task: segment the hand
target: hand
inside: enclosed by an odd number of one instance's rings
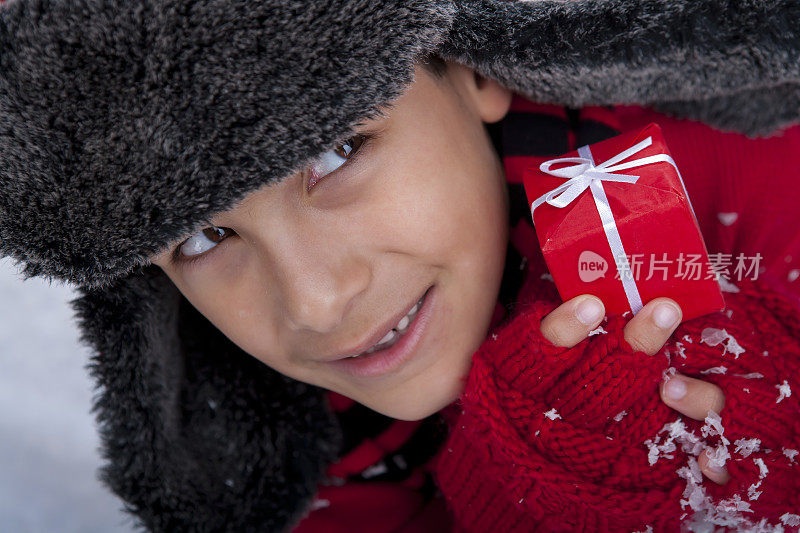
[[[587,337],[589,333],[600,325],[605,314],[604,306],[600,298],[587,294],[577,296],[559,306],[541,320],[541,334],[555,346],[571,348]],[[653,355],[660,350],[680,323],[682,312],[679,305],[672,299],[661,297],[649,301],[624,327],[624,337],[633,349]],[[718,413],[724,408],[725,400],[722,390],[716,385],[676,373],[668,380],[662,383],[659,388],[661,399],[670,407],[695,420],[704,420],[710,409]],[[709,457],[702,452],[697,461],[704,475],[718,484],[725,484],[730,477],[724,467],[719,472],[708,465]]]

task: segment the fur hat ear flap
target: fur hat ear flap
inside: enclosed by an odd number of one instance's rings
[[[79,289],[80,296],[71,302],[82,329],[82,341],[96,350],[88,369],[99,387],[93,401],[106,463],[99,472],[103,482],[126,502],[126,509],[153,532],[185,531],[190,523],[195,531],[279,531],[299,519],[311,500],[328,464],[334,460],[342,442],[339,427],[326,402],[323,390],[283,376],[238,348],[202,316],[179,292],[159,268],[150,266],[142,274],[125,277],[106,290]]]

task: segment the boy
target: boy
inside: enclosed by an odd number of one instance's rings
[[[456,63],[435,67],[423,62],[407,92],[394,102],[388,116],[361,123],[354,137],[279,184],[252,193],[235,207],[212,218],[213,226],[172,243],[151,260],[165,272],[191,304],[243,350],[284,375],[337,392],[387,416],[408,421],[426,418],[453,402],[461,392],[474,352],[486,337],[504,271],[508,238],[508,194],[503,167],[483,125],[501,120],[507,114],[513,94],[497,82],[479,77],[472,69]],[[562,305],[542,323],[547,337],[562,346],[574,345],[600,324],[604,314],[601,301],[595,297],[578,297]],[[680,321],[680,309],[674,301],[666,298],[652,301],[626,325],[626,334],[639,349],[652,354],[659,350]],[[724,401],[718,386],[690,379],[693,393],[676,408],[705,415],[710,408],[719,412]],[[395,330],[410,338],[400,346],[402,353],[347,359],[376,345],[399,343]],[[662,300],[666,300],[666,319],[660,320]],[[710,472],[717,479],[726,475]]]
[[[508,237],[508,195],[503,168],[483,125],[501,120],[509,109],[512,93],[497,82],[482,78],[464,65],[451,62],[440,77],[418,68],[407,93],[394,102],[389,116],[360,124],[353,139],[277,185],[253,192],[235,207],[212,218],[213,226],[172,243],[152,259],[201,313],[246,352],[287,376],[337,392],[388,416],[404,420],[420,420],[452,403],[461,392],[472,354],[486,338],[504,270]],[[577,296],[544,321],[545,337],[562,346],[574,345],[599,325],[604,314],[600,299]],[[653,301],[628,324],[626,334],[641,351],[657,352],[681,319],[678,304],[667,298],[663,308]],[[409,334],[400,354],[347,361],[375,346],[390,346]],[[698,393],[711,408],[722,403],[717,387]]]
[[[421,75],[401,104],[404,112],[360,121],[352,137],[329,153],[330,142],[310,134],[315,123],[272,125],[276,138],[269,151],[231,141],[266,136],[258,114],[236,99],[218,138],[193,138],[211,125],[181,131],[213,154],[177,150],[172,112],[186,113],[199,123],[208,117],[174,101],[163,118],[159,91],[143,116],[158,116],[161,129],[149,131],[143,149],[155,155],[144,164],[120,137],[126,130],[110,131],[109,142],[122,150],[100,153],[130,163],[117,168],[170,178],[170,195],[154,187],[156,203],[148,204],[147,188],[120,179],[115,190],[129,203],[114,209],[114,196],[93,204],[110,218],[79,238],[54,240],[45,233],[37,243],[23,243],[29,274],[51,272],[87,283],[85,297],[75,303],[86,329],[99,351],[94,371],[110,391],[100,402],[106,440],[115,463],[106,470],[106,480],[135,504],[150,528],[169,529],[191,523],[210,529],[229,526],[242,508],[272,527],[294,521],[321,468],[335,453],[333,426],[318,409],[318,392],[297,382],[306,382],[341,392],[377,410],[404,419],[420,419],[452,402],[470,365],[470,355],[484,339],[500,284],[507,233],[502,168],[481,126],[504,117],[511,97],[501,84],[475,78],[470,70],[454,66],[442,86]],[[432,5],[409,5],[397,13],[363,14],[367,6],[350,6],[361,18],[341,20],[317,5],[302,14],[281,6],[254,6],[254,20],[310,20],[321,32],[336,28],[349,37],[348,24],[383,27],[391,20],[409,21],[432,32],[419,37],[436,43],[437,30],[484,18],[477,4],[460,12]],[[602,320],[602,311],[587,324],[575,322],[580,296],[544,319],[541,329],[562,348],[578,343]],[[665,328],[656,328],[656,300],[625,327],[625,337],[644,351],[657,352],[676,325],[679,315]],[[280,111],[292,108],[288,96],[304,96],[306,108],[320,111],[320,85],[297,84],[302,93],[291,94],[291,83],[267,84],[274,72],[268,69],[261,86],[272,89],[270,104]],[[183,37],[183,21],[199,26],[230,16],[223,11],[201,16],[210,6],[196,6],[198,13],[164,10],[164,40]],[[345,90],[323,104],[342,103],[324,130],[329,137],[365,115]],[[116,283],[141,253],[170,242],[154,259],[169,281],[153,269]],[[132,70],[131,80],[156,88],[175,66],[192,64],[185,58],[183,62],[162,61],[160,69]],[[267,152],[278,168],[294,168],[278,183],[256,190],[253,184]],[[327,54],[311,56],[341,70],[352,56],[359,65],[358,46],[339,55],[326,33]],[[248,487],[263,487],[262,478],[292,494],[284,503],[269,505]],[[218,111],[229,101],[225,77],[221,75],[217,92],[197,96]],[[386,354],[358,355],[373,345],[397,340],[386,330],[396,324],[399,331],[411,327]],[[235,72],[248,72],[247,59],[260,56],[262,40],[252,39],[256,53],[243,54]],[[140,210],[144,225],[138,230],[128,219],[122,227],[110,221]],[[195,216],[186,203],[174,212],[163,208],[178,199],[199,198]],[[148,385],[121,389],[114,376],[132,375]],[[205,257],[179,266],[166,259],[177,252]],[[495,8],[531,15],[537,7],[500,3]],[[392,91],[371,94],[381,85],[365,79],[364,92],[378,102]],[[307,64],[311,81],[330,73],[312,61]],[[401,42],[398,64],[407,65],[414,49]],[[183,235],[201,219],[208,223],[208,231]],[[200,179],[171,181],[189,169]],[[295,483],[279,483],[288,473],[302,472]],[[182,295],[210,322],[180,304]],[[205,174],[231,186],[214,189]],[[313,151],[319,156],[307,171],[305,157]],[[402,38],[407,34],[390,28],[381,35]],[[53,247],[73,259],[57,263]],[[48,123],[56,132],[64,129],[58,116]],[[295,381],[266,373],[266,364]],[[119,8],[136,23],[142,13]],[[111,414],[117,406],[128,406],[123,417]],[[131,464],[144,466],[136,475],[127,474]],[[120,123],[141,124],[135,113]],[[281,136],[282,128],[295,128],[301,133]],[[240,355],[254,355],[260,366],[254,366]],[[158,227],[158,238],[146,233],[149,227]],[[244,88],[254,79],[244,76],[239,81]],[[125,99],[132,93],[122,89],[115,96]],[[5,245],[21,256],[14,240]],[[16,16],[25,8],[10,4]],[[455,189],[464,203],[451,200]]]

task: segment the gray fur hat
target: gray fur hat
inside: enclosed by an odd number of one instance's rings
[[[239,349],[202,317],[147,258],[166,244],[205,227],[214,213],[230,208],[255,189],[287,177],[349,135],[360,120],[373,117],[412,81],[414,62],[430,53],[461,62],[533,100],[577,107],[590,104],[647,104],[658,110],[752,136],[765,135],[798,119],[800,112],[800,4],[795,0],[396,0],[263,1],[223,0],[10,0],[0,6],[0,255],[16,259],[24,277],[41,276],[77,285],[80,296],[72,301],[84,341],[95,351],[88,369],[97,383],[95,407],[105,461],[100,476],[142,526],[153,531],[281,531],[294,523],[307,507],[326,466],[336,458],[342,435],[319,390],[280,375]]]

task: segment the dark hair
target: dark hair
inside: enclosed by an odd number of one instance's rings
[[[440,56],[433,52],[431,52],[421,58],[419,62],[423,68],[424,68],[435,78],[439,79],[443,78],[447,70],[447,64]]]

